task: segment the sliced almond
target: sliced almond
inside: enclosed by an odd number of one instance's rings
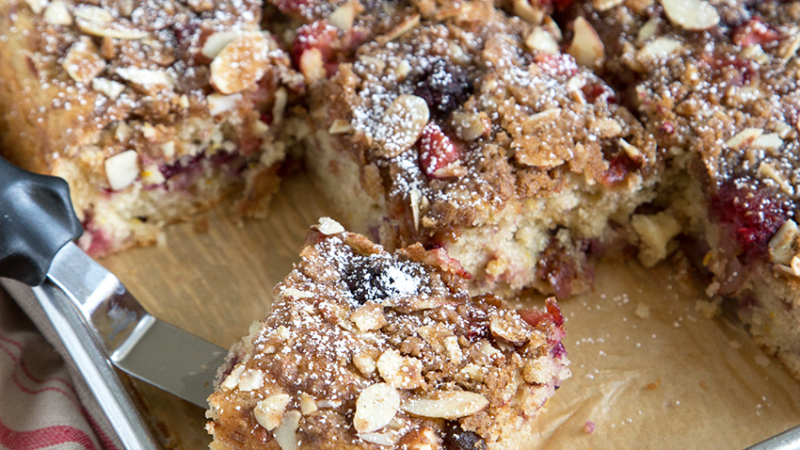
[[[375,39],[380,45],[384,45],[389,42],[394,40],[406,33],[417,27],[420,23],[421,16],[418,14],[412,14],[385,35],[379,36]]]
[[[55,0],[46,6],[44,13],[44,19],[46,23],[53,25],[72,25],[73,20],[67,6],[63,1]]]
[[[366,388],[359,396],[356,402],[356,410],[353,421],[354,427],[359,433],[365,433],[377,431],[390,423],[395,416],[400,406],[401,400],[400,396],[396,389],[388,384],[384,383],[377,383]]]
[[[800,29],[795,27],[790,31],[790,36],[781,43],[778,48],[777,55],[785,61],[786,61],[793,57],[797,52],[800,47]]]
[[[486,114],[481,114],[473,112],[468,112],[454,111],[451,115],[451,122],[457,136],[461,139],[468,141],[476,140],[488,134],[491,128],[491,123]]]
[[[374,141],[374,151],[377,156],[388,158],[393,158],[407,151],[418,140],[430,117],[430,112],[427,104],[423,98],[414,95],[404,94],[398,97],[387,109],[382,119],[381,132]]]
[[[299,59],[298,64],[301,72],[305,78],[307,84],[311,84],[318,80],[325,78],[327,73],[324,60],[321,51],[317,48],[311,48],[304,50]]]
[[[102,7],[85,4],[81,4],[74,8],[73,13],[76,18],[84,19],[84,20],[97,23],[112,23],[114,19],[113,15]]]
[[[79,83],[88,84],[106,68],[106,61],[100,56],[94,43],[88,37],[84,37],[72,45],[64,58],[62,66],[71,78]]]
[[[602,12],[609,10],[625,2],[623,0],[591,0],[595,10]]]
[[[452,420],[471,415],[483,410],[489,403],[487,399],[482,395],[477,393],[462,391],[453,391],[436,393],[430,396],[410,398],[402,404],[401,409],[406,412],[413,415],[430,418],[440,418],[448,420]]]
[[[720,22],[720,17],[715,7],[705,0],[659,0],[667,16],[672,23],[688,30],[704,30],[715,26]]]
[[[763,179],[766,178],[773,180],[779,187],[782,191],[790,195],[794,194],[794,190],[789,182],[780,171],[777,170],[770,162],[762,161],[757,170],[757,176]]]
[[[652,37],[656,35],[659,25],[659,20],[657,17],[653,17],[646,22],[639,30],[637,33],[637,42],[642,43],[648,40]]]
[[[515,15],[532,24],[537,25],[541,24],[545,15],[542,9],[533,7],[530,0],[513,0],[513,12]]]
[[[328,236],[345,232],[345,228],[338,222],[328,217],[320,217],[318,224],[313,227],[321,233]]]
[[[458,338],[454,336],[449,336],[444,339],[444,346],[447,352],[448,358],[452,364],[459,365],[462,361],[463,357],[463,353],[458,342]]]
[[[567,51],[580,64],[587,67],[593,67],[598,64],[604,56],[604,46],[597,33],[588,21],[582,17],[578,17],[574,22],[574,37]]]
[[[372,375],[375,371],[377,367],[376,363],[375,358],[370,352],[364,351],[356,353],[353,357],[353,362],[357,369],[364,375],[368,377]]]
[[[211,34],[205,41],[201,50],[201,53],[208,58],[211,59],[215,58],[220,52],[241,33],[238,31],[222,31]]]
[[[207,102],[210,116],[217,116],[223,113],[235,110],[239,101],[242,99],[242,95],[240,93],[228,95],[214,94],[207,95]]]
[[[363,6],[357,1],[351,0],[337,7],[328,17],[328,22],[341,30],[346,32],[351,29],[356,16],[363,11]]]
[[[637,54],[637,58],[644,61],[655,60],[663,58],[679,51],[683,48],[683,44],[679,41],[675,39],[667,37],[659,37],[642,47]]]
[[[132,67],[120,67],[116,69],[116,73],[122,78],[136,85],[147,89],[152,88],[170,87],[174,85],[174,81],[164,70],[155,70]]]
[[[643,153],[636,147],[630,144],[621,137],[618,141],[618,143],[625,153],[631,160],[641,162],[644,157]]]
[[[301,412],[294,410],[286,412],[280,424],[274,431],[275,440],[281,448],[283,450],[297,450],[299,444],[296,432],[299,426],[299,423],[302,417]]]
[[[37,14],[41,13],[43,9],[47,6],[47,0],[25,0],[25,1],[34,13]]]
[[[732,149],[738,149],[751,144],[758,138],[763,134],[763,129],[759,128],[746,128],[734,136],[726,142],[727,146]]]
[[[223,94],[233,94],[252,87],[266,72],[270,47],[270,40],[258,31],[238,36],[231,42],[224,47],[214,59],[210,65],[211,83],[217,91]]]
[[[761,148],[769,150],[777,150],[783,145],[784,141],[780,137],[779,133],[767,133],[769,134],[764,134],[755,139],[752,143],[752,146],[756,148]]]
[[[245,365],[236,366],[220,385],[222,389],[228,390],[232,390],[238,387],[239,381],[240,378],[245,369]]]
[[[109,184],[112,190],[117,191],[125,188],[134,182],[139,175],[138,155],[135,150],[127,150],[106,159],[104,165],[106,176]]]
[[[551,54],[558,54],[560,51],[558,43],[551,33],[543,27],[536,27],[527,37],[525,41],[526,46],[531,50]]]
[[[771,262],[779,264],[788,264],[796,253],[795,249],[796,243],[800,237],[800,231],[796,222],[790,219],[785,222],[778,230],[769,242],[768,245]]]
[[[524,324],[520,316],[514,313],[498,314],[491,315],[490,322],[490,330],[493,335],[511,343],[518,345],[525,343],[529,340],[530,331]]]
[[[304,392],[300,396],[300,405],[301,413],[306,416],[315,412],[319,409],[317,404],[313,397],[308,394]]]
[[[331,134],[340,134],[347,133],[353,131],[353,127],[348,121],[341,119],[335,119],[328,131]]]
[[[256,419],[259,424],[266,429],[271,431],[280,425],[284,417],[285,410],[291,399],[289,395],[285,394],[276,394],[258,402],[253,412]]]
[[[240,391],[247,392],[259,389],[263,387],[264,383],[264,376],[263,372],[257,369],[253,369],[251,370],[247,370],[242,373],[239,380],[238,387]]]

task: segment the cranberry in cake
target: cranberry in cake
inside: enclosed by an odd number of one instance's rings
[[[472,286],[479,290],[532,287],[564,297],[589,287],[592,273],[586,261],[587,249],[602,247],[604,238],[630,226],[630,214],[641,204],[651,200],[658,167],[655,141],[628,110],[618,104],[617,94],[589,70],[580,66],[574,57],[559,50],[560,31],[549,18],[536,25],[497,10],[491,2],[467,2],[444,17],[423,17],[400,33],[383,34],[357,48],[352,63],[339,63],[337,72],[309,85],[310,131],[304,135],[307,164],[322,187],[340,209],[347,223],[391,248],[419,242],[427,248],[443,248],[475,276]]]
[[[530,436],[528,426],[562,381],[570,376],[563,344],[563,319],[555,300],[548,300],[546,310],[515,311],[491,293],[471,298],[467,290],[468,273],[442,249],[425,250],[419,243],[390,254],[361,235],[346,232],[337,222],[324,218],[308,235],[298,265],[274,290],[276,298],[268,318],[251,326],[250,334],[234,346],[221,370],[216,391],[210,398],[208,431],[215,437],[210,448],[220,450],[268,448],[285,450],[302,449],[515,449]]]
[[[133,0],[114,2],[38,1],[3,0],[0,4],[0,59],[6,63],[0,70],[0,119],[4,156],[33,171],[64,177],[69,182],[75,209],[87,231],[79,243],[94,256],[155,240],[163,224],[181,219],[218,201],[222,195],[234,190],[241,193],[235,211],[241,215],[264,214],[264,201],[277,186],[277,168],[285,153],[285,143],[276,141],[273,130],[280,126],[286,105],[302,88],[302,77],[291,69],[288,54],[280,49],[272,34],[260,30],[261,3],[247,0],[210,0],[162,3]]]
[[[663,223],[670,227],[667,240],[679,232],[693,240],[697,263],[710,277],[707,295],[738,299],[740,315],[757,341],[784,362],[795,377],[800,377],[800,237],[795,220],[800,179],[800,141],[797,136],[800,125],[800,62],[797,53],[800,43],[800,1],[746,1],[666,0],[652,1],[630,0],[613,2],[576,2],[564,19],[573,24],[563,26],[578,40],[578,21],[594,29],[602,54],[592,65],[604,78],[617,81],[624,103],[635,112],[657,141],[666,167],[655,203],[660,219],[646,219],[650,226],[641,235],[663,235]]]

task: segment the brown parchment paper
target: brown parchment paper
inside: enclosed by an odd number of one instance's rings
[[[698,308],[703,295],[694,287],[684,266],[673,259],[654,269],[644,269],[634,260],[597,262],[595,291],[560,302],[567,321],[566,344],[573,374],[546,406],[534,427],[535,433],[525,449],[741,449],[800,423],[800,383],[789,377],[778,362],[762,353],[733,315],[725,312],[709,320]],[[267,315],[272,287],[288,273],[297,257],[306,231],[321,215],[337,216],[304,175],[288,179],[273,202],[269,219],[236,224],[230,220],[225,204],[191,222],[168,228],[166,246],[132,250],[100,261],[116,274],[152,314],[227,348],[247,332],[250,323]],[[203,410],[148,386],[134,382],[137,401],[165,448],[203,449],[210,441],[204,430]],[[512,304],[531,305],[542,299],[527,297],[512,300]],[[594,423],[594,432],[587,433],[588,421]]]

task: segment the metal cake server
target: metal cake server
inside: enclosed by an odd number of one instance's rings
[[[30,285],[55,329],[124,445],[131,449],[156,449],[155,445],[113,370],[112,365],[135,377],[152,384],[204,408],[208,407],[205,399],[213,392],[213,379],[226,354],[226,350],[152,316],[141,306],[116,277],[84,253],[71,241],[81,235],[83,230],[73,210],[66,182],[59,178],[34,174],[18,168],[0,158],[0,276],[15,279]]]

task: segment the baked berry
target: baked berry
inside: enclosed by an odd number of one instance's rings
[[[420,165],[426,175],[431,178],[443,178],[452,174],[445,173],[441,170],[460,159],[462,153],[459,149],[447,135],[443,132],[439,126],[431,121],[423,130],[420,138],[418,142],[419,148],[419,159]]]
[[[443,446],[444,450],[487,450],[486,442],[475,432],[463,430],[458,421],[448,421],[445,425],[445,433],[443,439]]]
[[[749,178],[735,178],[724,183],[711,198],[711,212],[719,222],[731,229],[735,239],[745,257],[753,257],[767,254],[767,243],[788,218],[793,205],[775,190]]]
[[[755,44],[764,45],[780,40],[781,36],[777,31],[771,28],[760,19],[756,17],[746,22],[742,25],[736,28],[733,32],[733,42],[737,45],[744,47]]]
[[[473,92],[473,87],[469,81],[468,74],[460,67],[447,64],[444,60],[437,60],[416,80],[414,94],[425,100],[433,116],[440,119],[446,118],[451,112],[463,104]]]

